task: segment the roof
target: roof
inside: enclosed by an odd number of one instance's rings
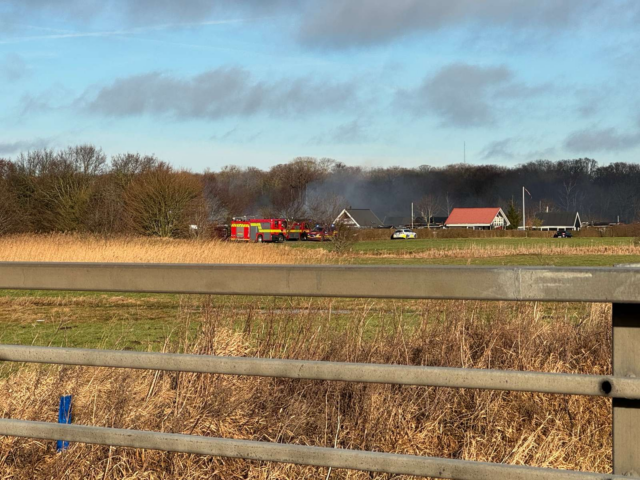
[[[384,226],[408,226],[412,224],[411,217],[409,216],[385,216],[383,223]],[[414,225],[424,226],[428,224],[426,217],[422,216],[416,216],[413,221]],[[447,217],[437,216],[432,216],[430,224],[442,224],[446,221]]]
[[[536,218],[542,222],[542,226],[562,226],[573,227],[575,224],[578,217],[579,217],[578,212],[540,212],[535,215]]]
[[[451,212],[444,225],[490,225],[501,210],[499,207],[493,207],[489,208],[454,208]]]
[[[369,209],[345,209],[338,218],[345,212],[361,227],[376,227],[382,225],[382,223],[378,217]]]
[[[412,221],[410,216],[386,216],[384,219],[383,224],[386,225],[396,226],[401,225],[411,225]],[[415,222],[413,223],[417,223],[417,217]]]
[[[417,216],[415,219],[415,223],[424,225],[431,224],[429,225],[436,224],[442,224],[446,221],[447,217],[448,216],[431,216],[429,222],[427,222],[427,218],[423,216]]]

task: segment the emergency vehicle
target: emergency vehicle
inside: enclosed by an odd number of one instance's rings
[[[308,240],[313,241],[319,241],[332,240],[337,236],[337,232],[334,225],[328,227],[317,225],[308,233]]]
[[[246,219],[235,219],[232,221],[231,228],[230,240],[235,241],[242,241],[262,243],[263,242],[273,242],[275,243],[284,242],[288,235],[286,219]]]
[[[310,230],[311,230],[308,223],[303,221],[296,221],[291,223],[290,228],[287,233],[287,240],[296,240],[307,241]]]

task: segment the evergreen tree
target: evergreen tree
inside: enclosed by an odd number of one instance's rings
[[[516,229],[520,226],[522,218],[519,210],[517,210],[513,201],[511,201],[507,210],[506,215],[510,223],[509,229]]]

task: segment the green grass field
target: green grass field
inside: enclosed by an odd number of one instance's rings
[[[500,256],[484,258],[420,258],[366,257],[353,259],[353,264],[372,265],[378,264],[399,265],[443,265],[506,266],[547,266],[570,267],[610,267],[621,264],[640,264],[640,255],[513,255],[509,256]]]
[[[498,255],[487,257],[471,258],[417,258],[411,256],[424,252],[442,250],[462,250],[473,248],[511,249],[533,247],[555,247],[573,249],[604,246],[615,247],[634,246],[634,237],[590,237],[566,239],[557,239],[550,238],[475,238],[453,239],[381,240],[357,242],[352,245],[351,250],[356,255],[347,259],[347,263],[361,264],[436,265],[549,266],[612,266],[625,263],[640,263],[640,255],[620,255],[612,254],[604,255],[574,252],[551,252],[543,255],[537,254]],[[286,245],[295,248],[332,250],[332,242],[290,242]]]
[[[193,296],[76,292],[0,291],[0,323],[0,343],[143,350],[162,350],[167,342],[193,335],[199,329],[203,297]],[[411,256],[423,251],[466,249],[471,247],[488,248],[510,248],[538,246],[556,246],[579,247],[602,246],[621,247],[633,245],[633,238],[584,238],[564,239],[542,238],[475,238],[471,239],[424,239],[401,241],[382,240],[359,242],[352,246],[353,253],[339,259],[341,263],[350,264],[427,265],[556,266],[611,266],[624,263],[640,263],[640,255],[625,255],[565,254],[561,252],[542,255],[512,254],[503,256],[424,258]],[[329,308],[326,300],[230,297],[216,297],[211,299],[226,316],[231,311],[238,311],[238,318],[245,318],[247,310],[255,313],[249,328],[255,328],[268,318],[269,312],[300,311]],[[398,307],[410,316],[412,302],[379,302],[367,303],[361,300],[333,299],[330,306],[335,310],[336,328],[349,323],[350,312],[373,309],[368,324],[374,326],[394,315]],[[333,249],[332,242],[288,242],[287,247],[309,249],[318,248]],[[241,329],[248,328],[240,319],[236,328]],[[255,244],[256,249],[265,247]]]
[[[481,247],[510,247],[514,248],[524,246],[552,246],[563,245],[580,247],[600,245],[613,246],[625,246],[633,244],[634,239],[629,237],[579,237],[568,239],[554,239],[550,233],[550,238],[469,238],[449,239],[443,238],[431,239],[399,240],[380,240],[356,242],[352,248],[354,252],[362,252],[369,253],[382,251],[395,252],[416,252],[424,250],[443,249],[457,249],[468,248],[472,246]],[[287,245],[296,248],[323,248],[328,250],[332,249],[331,242],[288,242]]]

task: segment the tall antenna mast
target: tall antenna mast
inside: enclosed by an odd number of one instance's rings
[[[466,163],[466,141],[464,141],[463,144],[463,161],[465,165]]]

